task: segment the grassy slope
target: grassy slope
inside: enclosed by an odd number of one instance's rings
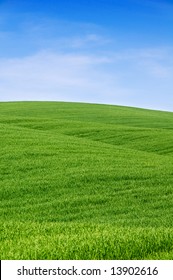
[[[40,102],[0,103],[0,137],[1,149],[0,178],[1,182],[0,191],[1,202],[0,211],[0,259],[6,259],[151,259],[173,259],[173,253],[173,126],[173,113],[115,106],[72,103]]]

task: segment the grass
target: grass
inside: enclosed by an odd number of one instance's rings
[[[0,104],[0,139],[1,155],[0,168],[0,196],[1,200],[0,211],[0,259],[173,259],[173,113],[117,106],[73,103],[43,102],[10,102]]]

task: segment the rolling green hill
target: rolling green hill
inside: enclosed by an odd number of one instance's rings
[[[9,102],[0,104],[0,201],[0,259],[173,259],[173,113],[118,106],[75,103],[42,102]]]

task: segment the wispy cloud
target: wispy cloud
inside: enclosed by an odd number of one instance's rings
[[[87,48],[91,47],[104,45],[108,43],[110,43],[110,39],[104,37],[97,34],[91,33],[90,33],[83,36],[73,37],[69,38],[66,42],[70,43],[73,48],[82,48],[87,47]]]
[[[130,49],[126,50],[112,54],[113,59],[111,60],[114,61],[119,61],[123,64],[123,60],[126,65],[130,65],[134,67],[135,67],[136,71],[140,71],[144,74],[148,73],[148,76],[158,78],[166,78],[172,78],[173,72],[173,47],[152,47],[154,48]]]
[[[64,54],[58,54],[45,52],[41,52],[33,56],[19,59],[5,59],[0,61],[1,100],[10,99],[15,99],[20,100],[31,99],[35,100],[40,99],[45,99],[52,100],[50,99],[62,100],[68,98],[73,100],[88,99],[92,98],[93,94],[98,92],[99,95],[105,94],[113,90],[109,75],[99,68],[108,63],[108,59],[105,57],[100,57],[84,55]]]
[[[22,16],[17,14],[8,14],[5,19],[1,29],[0,35],[1,41],[1,48],[0,57],[12,57],[16,56],[19,57],[31,55],[35,53],[42,51],[42,49],[54,52],[66,52],[70,50],[80,52],[81,50],[85,51],[89,50],[94,52],[103,48],[109,44],[110,39],[105,33],[102,28],[96,25],[97,24],[78,22],[70,22],[66,20],[62,20],[51,18],[47,18],[40,14],[39,18],[34,15],[27,14]],[[11,25],[10,28],[7,28],[8,24],[11,20],[14,24],[14,26]],[[20,19],[20,25],[18,22],[18,16]],[[1,17],[1,11],[0,13],[0,19]]]
[[[76,54],[71,52],[63,53],[43,51],[31,56],[15,59],[0,59],[0,79],[1,87],[0,100],[50,100],[73,101],[121,104],[142,107],[158,108],[160,107],[169,109],[169,105],[173,88],[172,84],[173,70],[173,61],[168,64],[164,59],[170,55],[166,50],[160,49],[155,50],[149,49],[136,49],[122,52],[102,55],[90,54]],[[167,94],[169,102],[164,98]]]

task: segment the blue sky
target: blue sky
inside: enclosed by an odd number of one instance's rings
[[[0,5],[0,101],[37,100],[71,101],[112,104],[173,111],[173,1],[163,0],[65,0],[44,0],[40,1],[30,0],[1,0]]]

